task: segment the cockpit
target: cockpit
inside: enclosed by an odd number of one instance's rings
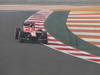
[[[25,26],[35,27],[34,23],[29,22],[25,22],[24,25]]]

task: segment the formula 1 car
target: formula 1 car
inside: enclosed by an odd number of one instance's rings
[[[35,27],[35,23],[27,22],[25,22],[21,30],[21,28],[16,28],[15,37],[16,40],[19,40],[19,42],[24,42],[28,40],[35,41],[37,41],[41,43],[47,44],[48,42],[47,36],[47,32],[40,28]]]

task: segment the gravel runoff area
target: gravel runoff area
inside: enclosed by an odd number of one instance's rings
[[[32,4],[34,5],[30,4],[32,5],[25,4],[19,5],[21,4],[17,5],[19,4],[12,5],[14,4],[9,5],[11,4],[8,5],[6,4],[2,5],[0,5],[0,10],[37,10],[46,9],[59,10],[72,10],[72,11],[76,10],[74,11],[79,10],[91,10],[96,9],[94,10],[100,11],[100,6],[74,6],[70,5],[72,6],[66,5],[38,5]]]

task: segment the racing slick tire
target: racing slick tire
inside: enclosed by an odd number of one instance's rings
[[[20,31],[19,34],[19,38],[18,39],[20,43],[22,43],[26,40],[23,39],[25,35],[24,36],[24,32]]]
[[[21,28],[16,28],[15,36],[15,40],[18,40],[20,29]]]
[[[42,43],[47,44],[48,44],[48,39],[47,32],[43,32],[42,39]]]
[[[43,40],[43,42],[41,43],[48,44],[48,40]]]
[[[42,43],[47,44],[48,42],[47,36],[47,32],[43,32],[35,34],[37,35],[37,38],[40,43]]]

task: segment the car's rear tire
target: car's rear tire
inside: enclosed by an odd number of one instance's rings
[[[21,28],[16,28],[15,36],[15,40],[18,40],[20,29]]]
[[[43,42],[41,43],[48,44],[48,40],[43,40]]]
[[[48,43],[47,32],[40,32],[42,33],[38,33],[36,34],[39,42],[42,43],[47,44]]]
[[[20,43],[24,43],[24,40],[20,38],[19,41]]]

